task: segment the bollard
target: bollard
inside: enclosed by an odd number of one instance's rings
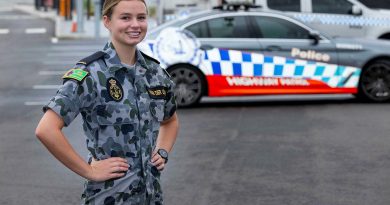
[[[78,31],[77,20],[77,15],[74,11],[72,17],[71,29],[71,32],[74,33]]]

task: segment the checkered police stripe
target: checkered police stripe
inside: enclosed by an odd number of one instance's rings
[[[311,23],[318,22],[322,24],[331,25],[341,25],[362,26],[390,26],[390,18],[370,17],[361,17],[353,16],[339,15],[317,14],[296,14],[293,16],[297,19],[302,21],[306,23]]]
[[[357,88],[361,70],[361,69],[349,66],[344,66],[333,64],[289,58],[277,56],[267,56],[257,53],[249,53],[233,50],[227,50],[214,48],[210,50],[205,51],[203,55],[203,59],[200,65],[194,65],[200,68],[205,75],[237,76],[250,77],[281,77],[300,78],[311,79],[321,81],[334,88]],[[154,45],[151,41],[143,49],[144,52],[153,54]],[[162,64],[163,67],[171,66]],[[189,63],[187,62],[177,62],[180,63]]]
[[[311,79],[321,81],[327,84],[331,87],[338,88],[352,88],[357,87],[361,69],[354,67],[337,65],[311,61],[274,56],[267,56],[256,53],[246,53],[233,50],[214,49],[206,51],[204,59],[199,68],[207,75],[237,76],[256,77],[285,77]]]

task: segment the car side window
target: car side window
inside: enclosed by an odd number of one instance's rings
[[[291,39],[309,39],[309,31],[296,24],[280,18],[264,16],[256,16],[255,18],[254,16],[255,22],[260,30],[260,34],[259,38],[268,38]]]
[[[228,16],[226,17],[221,17],[212,19],[194,24],[186,28],[188,30],[192,32],[196,37],[201,38],[250,38],[250,34],[247,21],[244,16]]]
[[[300,1],[301,0],[267,0],[267,4],[270,9],[285,11],[289,11],[298,12],[301,10]]]
[[[340,14],[351,14],[353,5],[351,2],[344,0],[312,0],[312,9],[313,13],[321,13]]]
[[[209,36],[207,24],[208,23],[204,21],[192,25],[186,28],[186,29],[190,31],[198,38],[208,38]]]

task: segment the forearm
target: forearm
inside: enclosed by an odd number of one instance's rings
[[[81,176],[88,179],[90,178],[88,175],[90,168],[88,164],[81,158],[79,154],[77,154],[61,131],[57,132],[53,132],[45,136],[39,137],[40,140],[45,146],[53,155],[55,157],[62,163],[71,170]]]
[[[37,127],[36,132],[36,136],[53,155],[62,163],[67,167],[79,175],[83,177],[88,179],[90,178],[89,174],[91,169],[89,165],[77,154],[64,135],[62,131],[63,123],[53,111],[48,110],[43,117]]]
[[[160,126],[159,134],[157,140],[157,146],[156,144],[157,149],[164,149],[169,152],[171,151],[177,137],[179,125],[178,120],[176,113],[171,117],[171,118],[166,121],[168,122],[162,122]]]

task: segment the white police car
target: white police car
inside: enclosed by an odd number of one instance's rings
[[[357,37],[361,37],[373,39],[385,39],[390,40],[390,10],[386,9],[373,9],[368,7],[357,0],[256,0],[256,4],[261,5],[263,11],[269,11],[276,10],[283,11],[316,29],[324,32],[331,36]]]
[[[176,91],[177,101],[180,106],[190,106],[198,103],[202,96],[216,97],[222,96],[260,95],[269,94],[321,94],[350,93],[362,98],[377,102],[390,101],[390,42],[377,40],[354,40],[338,38],[333,39],[319,33],[297,20],[280,13],[272,13],[253,11],[227,11],[218,9],[191,15],[183,19],[179,19],[160,26],[149,32],[144,42],[139,45],[141,50],[159,60],[169,73],[176,84]],[[236,5],[231,8],[241,7]]]

